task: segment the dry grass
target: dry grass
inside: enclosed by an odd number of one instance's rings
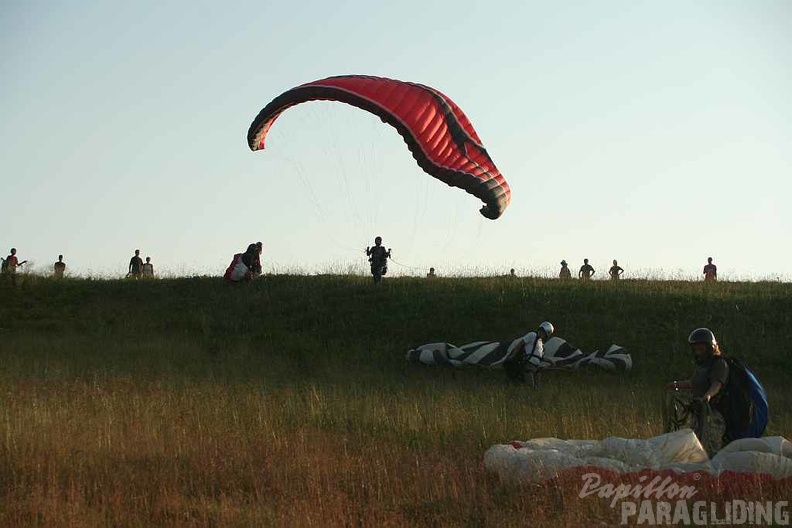
[[[374,292],[366,281],[328,278],[307,288],[300,278],[285,278],[244,290],[230,290],[214,282],[38,284],[16,295],[0,319],[0,526],[436,526],[613,525],[619,518],[604,500],[577,497],[582,483],[577,476],[544,485],[504,486],[482,468],[482,455],[490,445],[546,435],[565,438],[648,437],[661,432],[659,406],[662,382],[689,368],[678,356],[654,356],[632,347],[639,368],[629,377],[581,373],[548,375],[537,393],[505,383],[498,373],[421,368],[404,363],[405,348],[427,338],[437,324],[462,340],[486,326],[483,316],[497,320],[498,332],[515,325],[508,314],[527,300],[580,336],[593,336],[625,309],[634,314],[644,304],[642,319],[617,328],[622,345],[660,340],[669,327],[650,330],[671,313],[717,307],[712,313],[730,323],[734,335],[758,313],[787,317],[788,293],[724,285],[715,297],[683,286],[629,286],[616,291],[555,284],[441,281],[422,292],[423,283],[405,281]],[[770,433],[791,436],[792,403],[783,372],[764,375],[774,412]],[[761,482],[738,489],[712,487],[702,491],[707,498],[788,499],[792,487]],[[776,343],[787,329],[770,324],[761,339]],[[783,369],[789,361],[761,350],[755,355]],[[156,309],[129,316],[129,307],[143,303]],[[741,311],[723,315],[737,300]]]
[[[234,386],[207,381],[180,387],[115,378],[91,381],[33,381],[3,386],[1,465],[5,490],[0,519],[4,525],[80,526],[108,524],[130,526],[170,525],[389,526],[518,526],[524,522],[584,525],[593,518],[611,522],[617,514],[596,498],[579,499],[580,481],[566,481],[554,486],[504,487],[484,471],[480,460],[487,446],[513,438],[549,435],[578,438],[597,438],[620,433],[645,437],[657,431],[657,416],[636,402],[626,414],[619,410],[626,402],[610,403],[606,393],[594,388],[556,406],[552,400],[570,389],[570,380],[558,380],[561,386],[545,388],[547,395],[514,404],[512,390],[494,388],[488,398],[466,394],[471,383],[442,383],[435,393],[426,388],[393,394],[373,389],[367,392],[307,385],[269,390],[253,383]],[[782,499],[791,489],[755,489],[757,497]]]

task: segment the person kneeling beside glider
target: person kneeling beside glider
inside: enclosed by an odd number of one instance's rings
[[[546,321],[541,323],[537,329],[514,341],[510,346],[510,357],[502,364],[508,379],[520,383],[528,381],[534,389],[536,385],[536,378],[544,353],[544,343],[554,334],[554,327],[551,322]]]

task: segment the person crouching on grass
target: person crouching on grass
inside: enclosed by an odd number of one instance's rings
[[[255,266],[260,253],[256,244],[250,244],[245,252],[235,254],[233,259],[224,276],[227,281],[234,283],[249,281],[254,278]]]
[[[541,323],[537,329],[516,340],[509,346],[510,352],[508,359],[504,361],[503,366],[506,375],[509,380],[520,383],[528,382],[532,388],[536,388],[537,384],[536,378],[544,355],[544,343],[554,334],[554,327],[551,322],[546,321]]]

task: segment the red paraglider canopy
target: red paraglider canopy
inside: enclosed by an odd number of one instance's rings
[[[511,192],[508,184],[490,157],[469,120],[458,106],[448,97],[436,89],[419,84],[372,76],[349,75],[317,80],[288,90],[271,101],[255,118],[248,131],[248,144],[252,151],[263,149],[267,133],[274,122],[282,112],[294,105],[313,100],[326,100],[343,102],[373,113],[392,126],[401,134],[419,165],[425,172],[451,186],[460,188],[482,200],[486,204],[480,209],[483,216],[494,220],[501,216],[510,203]]]

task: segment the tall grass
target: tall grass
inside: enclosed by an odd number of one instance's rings
[[[706,324],[717,332],[727,352],[739,355],[755,368],[769,391],[773,413],[769,434],[792,435],[792,398],[784,387],[792,365],[785,348],[791,333],[792,285],[775,283],[597,282],[585,284],[539,279],[471,278],[442,279],[388,278],[377,287],[363,276],[268,276],[246,285],[230,286],[215,278],[130,281],[28,279],[15,287],[0,283],[0,524],[58,526],[97,525],[263,525],[492,526],[615,523],[617,514],[595,498],[577,499],[577,485],[504,487],[482,469],[482,454],[491,444],[543,436],[569,438],[646,437],[661,433],[659,402],[663,382],[690,374],[691,364],[684,338],[691,329]],[[405,350],[421,343],[440,340],[459,344],[480,339],[513,339],[545,319],[555,322],[558,334],[586,351],[619,343],[632,352],[636,370],[624,377],[588,372],[546,374],[538,391],[506,383],[500,372],[419,367],[405,363]],[[750,491],[765,500],[788,497],[789,488],[765,486]]]

